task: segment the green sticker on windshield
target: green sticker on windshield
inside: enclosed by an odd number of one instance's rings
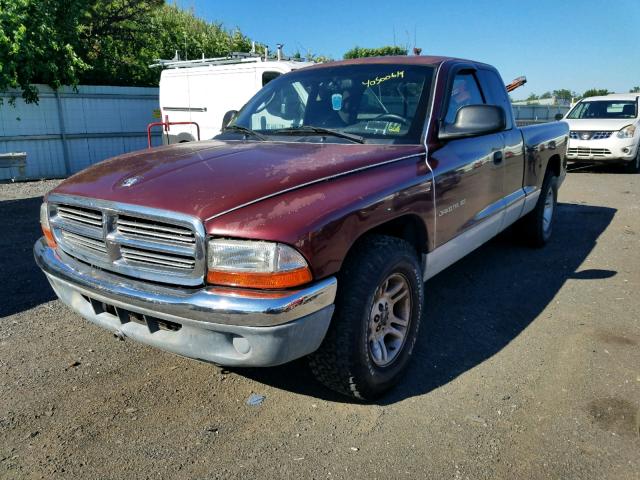
[[[370,79],[362,82],[363,86],[370,87],[379,85],[382,83],[391,79],[404,78],[404,70],[399,70],[396,72],[394,72],[382,77],[378,76],[377,75],[374,79]]]
[[[387,130],[388,133],[400,134],[401,125],[400,123],[392,122],[391,121],[388,125]]]

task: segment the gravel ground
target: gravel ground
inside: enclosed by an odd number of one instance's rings
[[[528,250],[504,234],[427,283],[427,317],[410,371],[398,389],[375,405],[358,405],[325,390],[311,378],[302,360],[279,368],[229,371],[181,358],[128,341],[119,343],[108,333],[86,322],[59,303],[32,260],[31,246],[39,235],[38,220],[39,197],[57,182],[0,185],[0,221],[6,227],[0,236],[2,292],[0,301],[0,477],[5,478],[400,478],[492,479],[496,478],[639,479],[640,472],[640,175],[623,174],[614,169],[593,168],[570,173],[561,191],[553,241],[543,250]],[[252,393],[266,397],[260,406],[246,404]]]

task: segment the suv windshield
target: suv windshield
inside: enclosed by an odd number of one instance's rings
[[[616,119],[633,118],[637,117],[637,103],[631,100],[627,101],[616,100],[606,101],[585,101],[578,103],[574,109],[569,114],[566,118],[573,119]]]
[[[419,143],[424,124],[434,71],[433,67],[396,64],[368,64],[305,69],[286,74],[270,82],[245,105],[232,124],[269,136],[299,137],[302,141],[311,141],[319,135],[324,137],[323,141],[407,144]]]

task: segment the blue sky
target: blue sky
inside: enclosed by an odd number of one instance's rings
[[[197,15],[211,21],[221,22],[228,28],[238,27],[249,37],[275,48],[275,43],[285,43],[285,53],[309,51],[338,59],[353,46],[374,47],[396,43],[413,47],[415,34],[416,45],[423,48],[423,54],[436,54],[469,58],[493,64],[500,70],[506,82],[520,75],[526,75],[529,83],[513,94],[517,98],[554,89],[565,88],[581,92],[594,86],[624,93],[640,82],[640,0],[510,0],[452,0],[364,1],[334,0],[288,2],[272,0],[215,1],[197,0],[178,0],[180,6],[194,9]]]

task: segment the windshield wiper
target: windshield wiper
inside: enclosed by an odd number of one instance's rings
[[[250,135],[262,141],[267,140],[267,137],[247,127],[235,124],[230,124],[223,129],[223,133],[229,130],[233,130],[244,133],[247,135]]]
[[[354,142],[364,144],[366,140],[361,136],[340,131],[327,128],[305,125],[302,126],[285,128],[275,130],[271,133],[278,134],[312,134],[325,134],[350,140]]]

